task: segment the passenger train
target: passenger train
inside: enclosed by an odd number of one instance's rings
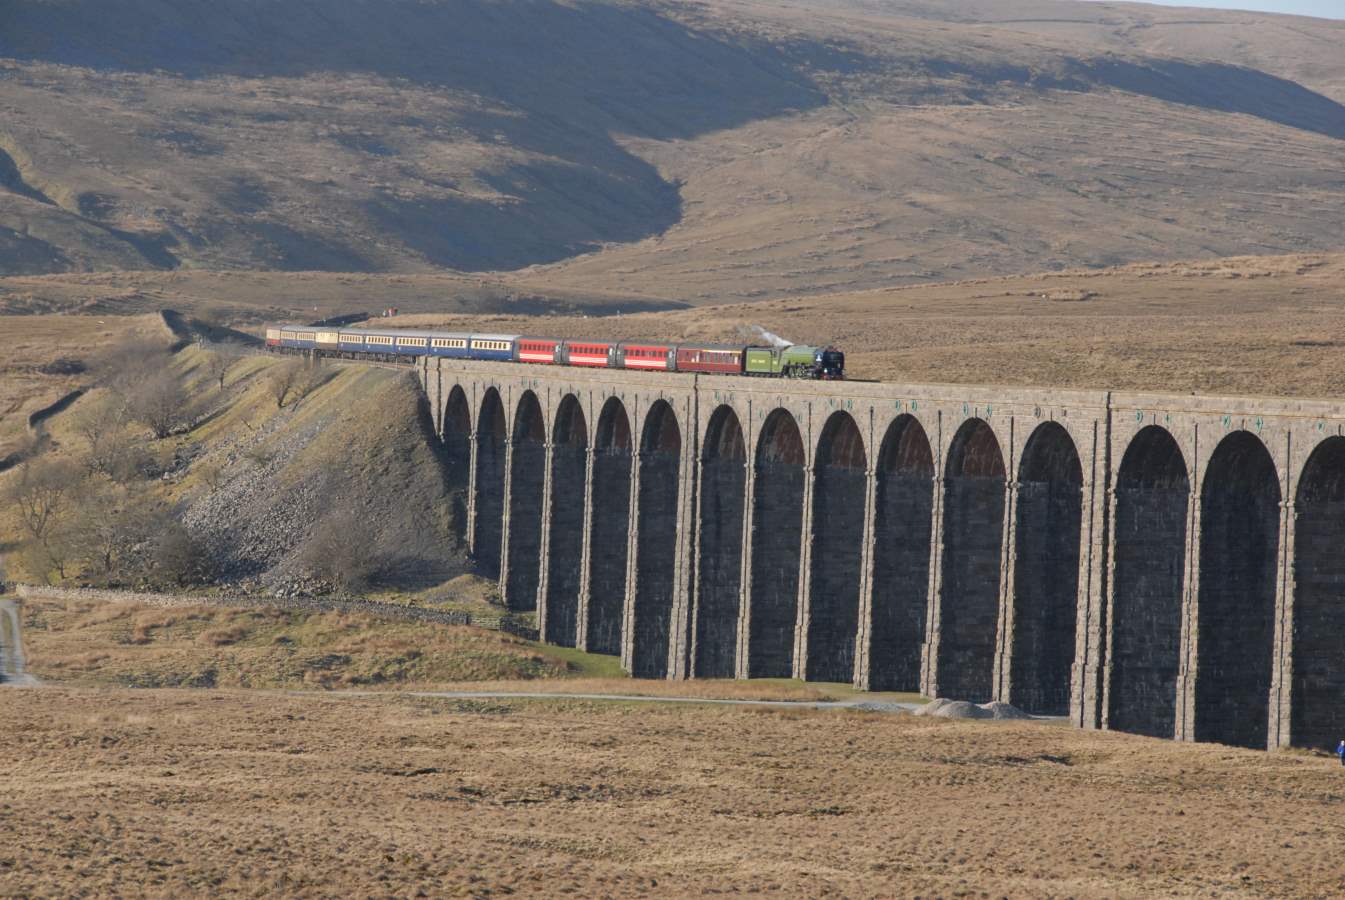
[[[409,363],[423,357],[502,361],[531,364],[733,375],[844,380],[844,354],[836,348],[795,345],[779,347],[734,344],[682,343],[642,340],[608,341],[552,338],[499,334],[450,333],[418,330],[325,328],[319,326],[275,325],[266,327],[266,347],[273,352],[307,352],[321,357]]]

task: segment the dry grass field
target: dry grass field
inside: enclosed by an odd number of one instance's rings
[[[1032,385],[1076,388],[1298,396],[1340,396],[1345,385],[1345,255],[1313,254],[1168,264],[1144,264],[1097,271],[1074,271],[775,300],[620,317],[406,316],[374,324],[581,336],[686,339],[760,340],[754,325],[801,343],[833,343],[845,350],[850,377],[889,381]]]
[[[64,598],[26,598],[21,611],[28,672],[42,681],[69,685],[137,688],[210,687],[273,690],[409,690],[627,694],[729,699],[818,701],[856,697],[849,685],[807,684],[790,679],[743,681],[704,680],[686,683],[629,679],[615,658],[547,645],[480,628],[378,618],[370,614],[309,611],[261,605],[245,608],[190,603],[165,607],[73,596]],[[912,700],[910,695],[870,694],[870,698]]]
[[[134,604],[70,601],[26,601],[24,630],[30,670],[36,677],[66,682],[140,687],[347,688],[425,688],[481,679],[531,679],[561,676],[568,671],[567,663],[524,641],[501,633],[432,623],[379,621],[367,615],[302,612],[275,608],[145,607]]]
[[[731,892],[795,896],[1171,896],[1330,897],[1345,892],[1342,770],[1333,760],[1077,731],[1049,723],[954,722],[872,713],[561,701],[498,701],[186,690],[49,688],[0,692],[0,815],[2,892],[15,895],[496,896],[512,894],[635,897]]]
[[[450,273],[383,275],[352,273],[188,270],[164,273],[145,271],[52,275],[5,275],[0,271],[0,317],[60,312],[103,317],[141,314],[171,308],[210,320],[246,325],[279,320],[307,321],[359,312],[375,315],[392,306],[405,313],[450,312],[534,314],[565,313],[604,315],[616,311],[660,310],[685,306],[682,302],[635,292],[622,293],[595,288],[563,289],[544,281],[493,275],[469,276]]]

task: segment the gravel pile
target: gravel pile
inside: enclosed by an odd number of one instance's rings
[[[920,716],[955,719],[979,719],[1010,720],[1031,719],[1031,715],[1009,704],[997,701],[981,704],[977,704],[962,700],[954,700],[943,698],[937,698],[916,710],[914,714]]]

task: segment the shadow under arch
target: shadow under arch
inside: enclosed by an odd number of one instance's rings
[[[585,507],[587,495],[588,431],[582,406],[574,394],[567,394],[558,405],[552,434],[550,519],[548,525],[549,543],[543,564],[548,567],[544,600],[546,607],[544,641],[560,646],[575,647],[578,639],[578,616]]]
[[[1029,437],[1020,463],[1015,508],[1016,560],[1014,568],[1014,605],[1009,702],[1030,712],[1046,715],[1067,715],[1070,709],[1072,670],[1075,658],[1082,514],[1082,466],[1073,439],[1060,423],[1046,422],[1038,426]]]
[[[1345,491],[1345,437],[1333,436],[1316,445],[1303,468],[1295,498],[1295,546],[1293,564],[1293,607],[1290,739],[1294,746],[1333,750],[1345,731],[1345,629]]]
[[[1197,604],[1194,739],[1262,749],[1268,745],[1281,491],[1276,465],[1262,441],[1252,432],[1234,431],[1217,445],[1204,474],[1201,495],[1199,592]]]
[[[854,678],[855,649],[858,629],[867,482],[867,461],[862,434],[849,412],[837,411],[828,418],[817,445],[813,477],[812,542],[805,676],[812,681],[851,682]]]
[[[546,456],[546,427],[539,400],[533,391],[527,390],[521,395],[515,413],[509,469],[508,520],[504,598],[509,608],[523,611],[535,609],[540,580],[542,507]]]
[[[675,411],[666,400],[658,400],[648,409],[641,435],[638,472],[636,564],[631,671],[635,677],[664,678],[668,675],[675,584],[679,487],[682,438]]]
[[[748,650],[748,677],[792,677],[793,671],[801,554],[805,449],[796,419],[786,410],[777,407],[765,420],[756,445],[752,521],[752,547]]]
[[[501,561],[507,446],[506,416],[499,392],[492,387],[487,389],[482,399],[476,435],[475,523],[473,552],[479,573],[487,578],[498,578],[501,570]]]
[[[746,480],[746,455],[744,435],[738,416],[731,407],[722,404],[711,416],[703,443],[700,486],[698,579],[693,675],[705,678],[731,678],[737,673],[737,651],[741,598],[742,559]]]
[[[918,692],[921,678],[921,648],[925,638],[929,600],[929,567],[935,468],[932,449],[924,428],[916,418],[904,413],[889,425],[880,447],[876,469],[875,537],[873,573],[872,636],[870,651],[870,689]]]
[[[444,446],[445,476],[450,494],[451,514],[453,526],[459,539],[465,535],[468,511],[467,493],[471,485],[472,418],[470,404],[462,385],[454,385],[451,389],[443,411],[441,438]]]
[[[592,478],[592,509],[589,550],[590,574],[587,622],[587,648],[590,652],[616,654],[621,652],[622,622],[626,597],[631,475],[632,471],[632,437],[630,421],[624,405],[618,397],[610,397],[603,406],[595,433]]]
[[[975,418],[964,421],[953,438],[945,468],[942,569],[937,670],[937,691],[940,696],[977,702],[991,700],[998,621],[1006,465],[993,429],[983,420]]]
[[[1175,439],[1162,426],[1150,425],[1137,432],[1125,450],[1116,480],[1113,545],[1115,549],[1108,659],[1108,728],[1119,731],[1168,738],[1175,736],[1177,679],[1180,667],[1182,599],[1185,582],[1187,522],[1190,488],[1187,464]]]

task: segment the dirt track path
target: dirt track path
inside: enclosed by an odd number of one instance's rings
[[[842,700],[793,700],[719,699],[715,698],[596,693],[520,692],[485,691],[426,691],[421,692],[407,692],[408,696],[427,697],[442,699],[561,699],[624,702],[643,702],[737,706],[801,708],[848,708],[888,712],[912,712],[923,704],[877,700],[860,697]]]

